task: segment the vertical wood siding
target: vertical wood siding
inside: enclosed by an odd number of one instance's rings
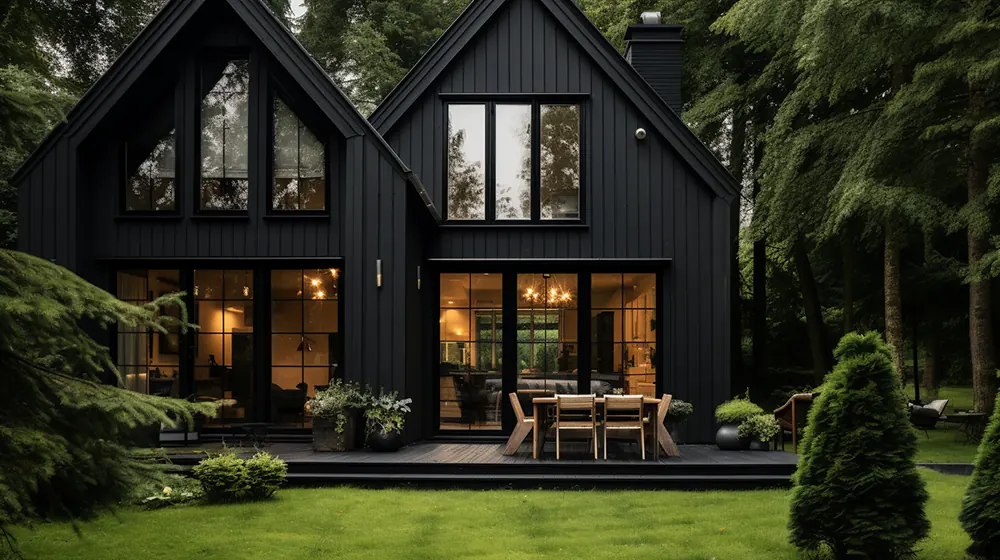
[[[583,93],[589,96],[583,103],[584,136],[585,227],[441,227],[428,246],[428,257],[447,259],[496,259],[625,260],[671,259],[665,278],[672,339],[668,343],[664,389],[694,404],[697,413],[688,426],[688,440],[709,442],[714,435],[713,409],[729,395],[728,292],[729,273],[729,220],[719,208],[729,206],[713,194],[639,112],[615,83],[598,67],[538,1],[513,0],[503,8],[405,117],[385,137],[420,177],[437,207],[444,208],[445,186],[443,155],[446,120],[445,104],[439,94],[484,93]],[[638,142],[634,132],[640,127],[647,129],[647,139]]]

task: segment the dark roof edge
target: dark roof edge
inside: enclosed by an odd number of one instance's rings
[[[587,18],[580,7],[569,0],[538,0],[588,52],[595,63],[618,83],[632,102],[636,104],[655,125],[668,142],[694,170],[717,196],[729,201],[739,196],[740,189],[735,179],[708,148],[701,142],[679,117]],[[370,121],[383,134],[387,134],[486,24],[508,0],[474,0],[383,101],[371,116]]]

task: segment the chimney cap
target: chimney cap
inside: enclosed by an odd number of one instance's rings
[[[662,23],[662,16],[661,12],[657,11],[647,11],[641,13],[640,18],[640,23],[647,25],[658,25]]]

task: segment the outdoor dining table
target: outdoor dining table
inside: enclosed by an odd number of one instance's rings
[[[677,448],[664,424],[657,417],[657,409],[662,399],[654,397],[643,397],[643,405],[649,416],[649,425],[655,426],[657,443],[654,447],[654,460],[658,459],[658,453],[661,448],[667,456],[675,456],[679,455]],[[557,404],[557,398],[553,396],[545,396],[532,398],[534,419],[536,423],[533,433],[533,452],[532,457],[537,460],[544,442],[546,427],[541,424],[542,413],[546,408]],[[605,397],[598,397],[594,400],[598,407],[604,407]]]

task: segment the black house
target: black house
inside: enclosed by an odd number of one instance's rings
[[[400,393],[414,400],[406,432],[409,439],[509,432],[514,418],[507,394],[524,398],[547,393],[670,393],[695,405],[686,440],[709,441],[713,432],[712,409],[729,395],[730,206],[738,191],[732,177],[679,119],[681,34],[677,25],[632,25],[626,58],[605,41],[572,0],[475,0],[367,121],[259,0],[171,0],[18,172],[21,249],[63,265],[126,300],[144,302],[171,291],[185,290],[198,332],[154,336],[121,328],[105,335],[130,389],[158,394],[234,400],[215,422],[217,431],[251,420],[274,422],[292,432],[309,428],[308,399],[338,376]]]

